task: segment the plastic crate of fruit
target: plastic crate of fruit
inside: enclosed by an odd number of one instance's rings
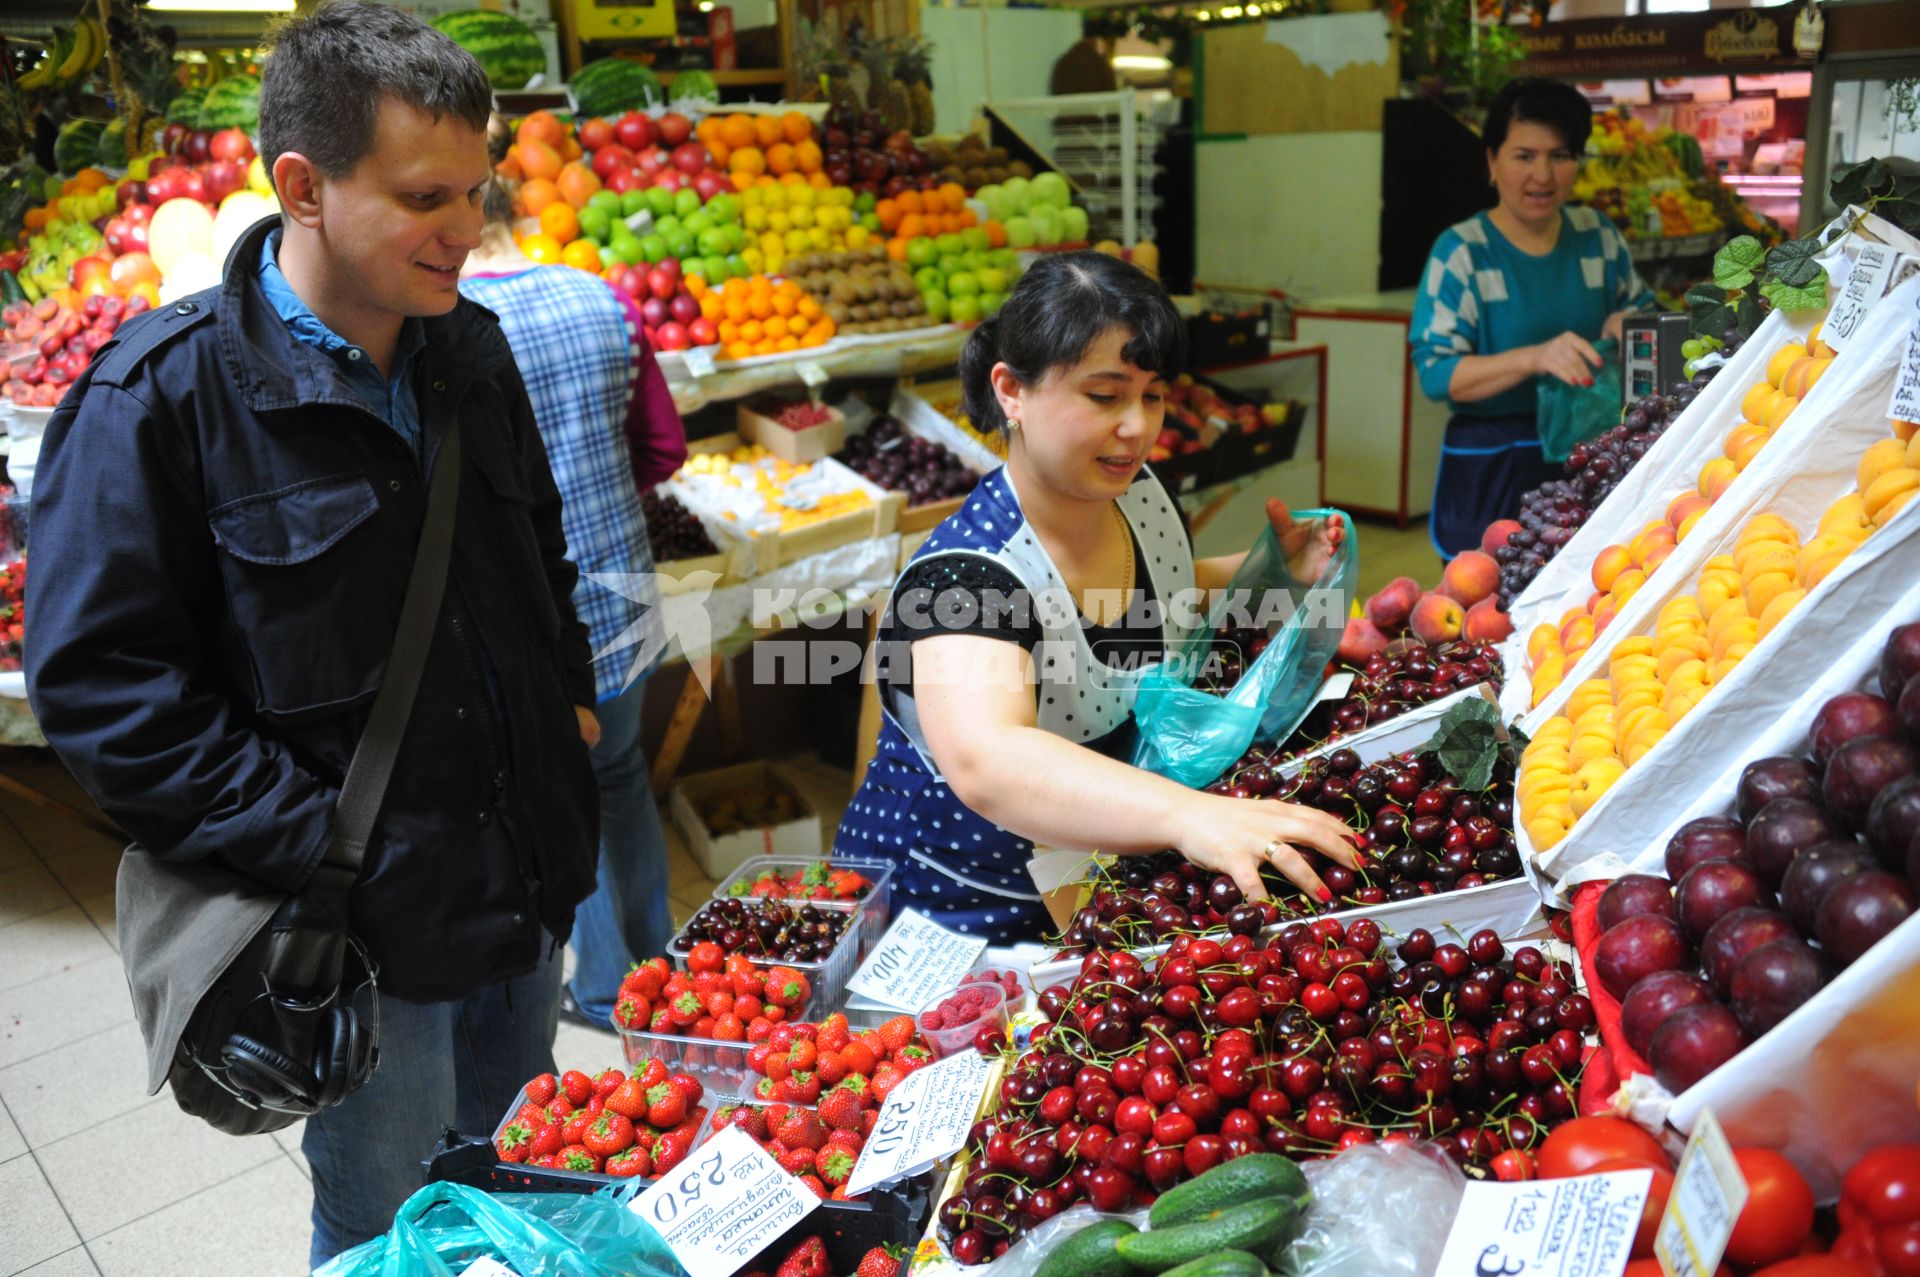
[[[534,1158],[547,1156],[546,1149],[531,1143],[540,1135],[520,1119],[532,1099],[527,1086],[523,1086],[505,1112],[485,1147],[491,1167],[482,1177],[540,1174],[579,1185],[578,1191],[590,1191],[631,1178],[648,1179],[675,1167],[704,1139],[715,1106],[702,1081],[703,1092],[670,1121],[655,1125],[645,1111],[627,1119],[633,1133],[648,1133],[647,1160],[641,1171],[622,1174],[607,1170],[534,1165]],[[568,1141],[561,1134],[559,1147],[572,1157],[600,1165],[611,1165],[618,1156],[591,1153],[592,1142]],[[670,1139],[680,1144],[671,1161],[657,1169],[652,1158]],[[669,1073],[693,1072],[679,1069],[660,1052],[649,1055],[661,1061]],[[621,1070],[602,1069],[601,1076],[620,1072],[624,1083],[631,1075]],[[629,1051],[629,1061],[638,1064],[642,1058]],[[518,1160],[507,1152],[509,1146],[519,1149]],[[629,1147],[640,1147],[640,1141],[629,1139]],[[521,1129],[510,1138],[509,1131],[517,1125]],[[462,1180],[480,1188],[491,1185]],[[461,1138],[450,1130],[449,1139]],[[616,1111],[609,1106],[601,1115]],[[584,1105],[574,1112],[585,1113]]]
[[[722,953],[740,953],[759,967],[789,967],[805,975],[812,986],[812,1006],[823,1009],[839,1005],[859,959],[865,933],[863,912],[856,905],[807,900],[796,905],[780,901],[711,900],[677,933],[668,946],[668,954],[678,965],[691,968],[689,960],[697,943],[710,939],[719,944]],[[793,931],[793,927],[830,928],[835,934],[804,935]],[[727,916],[729,905],[745,905],[747,917],[737,921]],[[817,956],[820,946],[830,943],[825,956],[789,957],[783,955],[810,949]],[[742,936],[739,944],[729,944],[726,930],[749,930],[753,932]]]
[[[714,889],[712,899],[772,899],[796,904],[821,901],[859,905],[864,919],[863,948],[872,948],[890,924],[893,866],[886,862],[844,857],[758,856],[750,859]],[[865,886],[855,887],[835,878],[835,874],[849,871],[865,879]]]

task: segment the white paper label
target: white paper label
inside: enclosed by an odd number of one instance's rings
[[[461,1271],[459,1277],[519,1277],[515,1270],[490,1257],[483,1257]]]
[[[1355,672],[1346,671],[1331,676],[1323,683],[1315,697],[1316,703],[1341,700],[1346,697],[1356,678]]]
[[[1863,322],[1869,310],[1884,295],[1892,277],[1897,255],[1891,247],[1880,244],[1864,244],[1861,249],[1843,290],[1821,327],[1821,339],[1836,350],[1844,349]]]
[[[739,1127],[730,1127],[694,1151],[680,1166],[634,1200],[629,1208],[655,1228],[684,1269],[706,1277],[724,1277],[737,1271],[773,1240],[822,1204],[821,1199],[778,1165]]]
[[[848,981],[848,990],[874,1002],[915,1013],[936,995],[956,987],[961,977],[971,970],[987,943],[984,937],[968,937],[941,927],[913,909],[905,909],[868,958]]]
[[[815,389],[826,384],[829,379],[825,371],[818,363],[811,361],[801,361],[796,366],[796,372],[804,384],[811,389]]]
[[[1888,410],[1888,417],[1902,421],[1920,421],[1920,292],[1916,292],[1913,307],[1908,316],[1910,326],[1899,371]]]
[[[1668,1277],[1701,1277],[1715,1272],[1749,1192],[1724,1134],[1710,1111],[1702,1110],[1677,1170],[1667,1206],[1655,1237],[1655,1257]]]
[[[1624,1272],[1652,1181],[1651,1170],[1632,1170],[1562,1179],[1510,1183],[1468,1182],[1435,1275],[1440,1277],[1617,1277]]]
[[[911,1073],[890,1092],[846,1186],[849,1196],[924,1170],[963,1147],[977,1112],[992,1063],[977,1051],[969,1050]]]
[[[700,346],[687,349],[684,354],[684,362],[690,376],[697,379],[712,375],[715,367],[715,346]]]

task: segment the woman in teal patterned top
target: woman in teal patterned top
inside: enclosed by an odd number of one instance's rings
[[[1488,523],[1517,514],[1521,494],[1561,473],[1542,459],[1536,421],[1538,379],[1551,376],[1573,385],[1590,385],[1602,361],[1592,343],[1618,334],[1625,314],[1651,306],[1653,297],[1634,270],[1623,237],[1601,214],[1584,207],[1565,207],[1591,125],[1591,107],[1573,87],[1556,81],[1522,78],[1503,87],[1490,108],[1484,131],[1490,179],[1499,196],[1496,206],[1448,229],[1438,237],[1419,288],[1411,334],[1411,356],[1425,394],[1452,406],[1431,515],[1432,537],[1445,558],[1477,546]]]

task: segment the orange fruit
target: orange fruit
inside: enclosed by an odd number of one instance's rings
[[[557,186],[553,181],[543,178],[528,179],[521,185],[519,193],[521,205],[526,215],[536,217],[550,204],[561,198]]]
[[[803,295],[796,304],[796,312],[799,317],[812,321],[819,319],[823,312],[820,304],[809,296]]]
[[[554,179],[560,174],[563,163],[558,151],[537,138],[515,144],[513,153],[526,177]]]
[[[707,144],[712,166],[717,169],[726,169],[733,149],[722,142],[716,140]]]
[[[765,157],[768,172],[778,175],[784,175],[794,171],[796,164],[793,146],[784,142],[778,142],[768,148]]]
[[[741,113],[733,113],[724,118],[719,129],[720,140],[730,148],[736,149],[754,145],[755,135],[751,117]]]
[[[922,193],[917,190],[910,189],[902,192],[895,200],[904,213],[913,214],[926,212],[925,202]]]
[[[831,189],[832,183],[824,172],[815,170],[808,173],[806,179],[808,185],[817,190],[824,190]]]
[[[752,353],[751,345],[744,341],[736,341],[728,344],[725,348],[727,358],[737,360],[751,357]]]
[[[797,337],[805,334],[811,326],[812,321],[796,314],[786,320],[787,331],[792,335]]]
[[[562,260],[565,265],[597,274],[601,269],[601,261],[597,246],[590,239],[577,239],[565,247],[562,254]]]
[[[889,240],[887,244],[887,251],[889,259],[893,261],[905,261],[907,254],[907,239],[896,237]]]
[[[813,132],[812,122],[805,114],[797,111],[789,111],[780,116],[780,124],[786,141],[797,144],[811,139]]]
[[[728,346],[739,340],[739,325],[729,320],[719,322],[716,329],[719,341],[722,346]]]
[[[601,189],[602,183],[596,174],[588,167],[577,162],[564,165],[554,185],[561,198],[576,210],[584,207],[592,195]]]
[[[874,210],[875,214],[882,231],[890,235],[898,226],[903,214],[896,201],[891,198],[878,200]]]
[[[1004,225],[997,220],[989,219],[984,225],[990,247],[995,248],[1005,247],[1007,243],[1007,235]]]
[[[520,242],[520,249],[529,259],[541,264],[558,264],[562,262],[563,246],[553,237],[544,233],[535,233],[524,237]]]
[[[937,192],[944,201],[949,211],[957,212],[964,206],[966,195],[964,188],[958,184],[949,182],[941,185],[937,188]]]
[[[823,156],[820,146],[809,138],[795,143],[793,149],[797,166],[802,171],[810,174],[822,172]]]
[[[743,342],[750,344],[755,344],[763,340],[765,333],[764,324],[758,319],[750,319],[739,326],[740,337]]]
[[[907,213],[901,220],[897,231],[901,238],[909,240],[924,237],[931,233],[922,214],[916,211]],[[911,191],[903,194],[912,194]]]
[[[776,353],[785,353],[795,351],[800,348],[798,338],[794,336],[788,336],[780,339],[775,345]]]
[[[766,157],[764,152],[757,147],[749,145],[736,148],[730,153],[729,160],[730,168],[736,175],[744,173],[750,176],[757,176],[766,171]]]
[[[531,113],[521,121],[516,130],[516,141],[523,143],[533,140],[539,141],[557,150],[567,135],[566,130],[557,116],[545,110],[539,110]]]
[[[540,230],[563,245],[568,244],[579,238],[580,230],[578,215],[569,204],[557,200],[545,207],[539,216]]]
[[[784,132],[780,117],[762,114],[751,116],[755,142],[764,149],[784,139]]]

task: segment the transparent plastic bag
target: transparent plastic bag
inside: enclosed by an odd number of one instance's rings
[[[1305,589],[1292,578],[1271,527],[1264,527],[1235,575],[1228,594],[1211,609],[1205,627],[1182,643],[1168,662],[1150,668],[1138,681],[1134,710],[1139,735],[1133,763],[1192,787],[1203,786],[1233,764],[1255,740],[1276,740],[1292,732],[1312,706],[1351,610],[1358,564],[1358,536],[1351,519],[1342,515],[1346,535],[1318,579]],[[1271,591],[1289,591],[1295,607],[1271,636],[1267,646],[1224,696],[1192,687],[1216,632],[1237,606],[1256,618]],[[1327,518],[1338,510],[1296,511],[1300,520]]]
[[[1540,377],[1537,401],[1537,425],[1545,461],[1556,463],[1565,462],[1574,447],[1594,438],[1620,422],[1622,413],[1622,384],[1617,341],[1611,338],[1595,343],[1595,350],[1605,362],[1595,372],[1592,386],[1576,387],[1550,376]]]
[[[1360,1145],[1333,1158],[1303,1166],[1314,1196],[1297,1235],[1282,1256],[1278,1270],[1289,1277],[1424,1277],[1436,1270],[1465,1185],[1465,1177],[1438,1149],[1415,1144]]]
[[[497,1196],[466,1186],[443,1182],[429,1185],[412,1195],[397,1213],[389,1233],[337,1256],[315,1272],[314,1277],[455,1277],[481,1258],[496,1259],[521,1277],[683,1277],[684,1272],[653,1228],[626,1207],[633,1192],[612,1190],[591,1194],[510,1194]]]

